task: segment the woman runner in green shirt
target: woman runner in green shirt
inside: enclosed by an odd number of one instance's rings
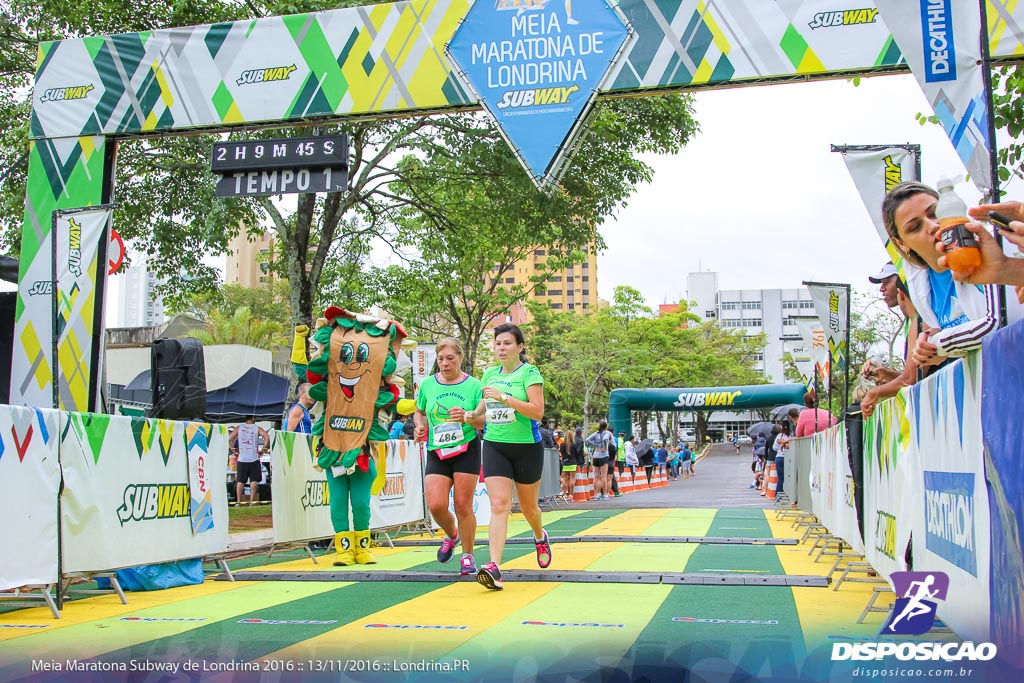
[[[526,363],[523,333],[517,325],[503,324],[494,329],[494,353],[499,365],[486,369],[483,378],[483,400],[467,417],[470,422],[484,417],[483,469],[491,506],[489,533],[490,561],[477,572],[477,581],[491,590],[501,590],[503,585],[499,568],[507,535],[507,523],[511,507],[512,487],[514,482],[520,507],[533,532],[539,567],[546,568],[550,565],[552,557],[548,536],[542,525],[542,515],[538,504],[540,482],[544,460],[544,451],[538,424],[544,413],[543,379],[535,366]]]
[[[468,575],[477,573],[473,555],[477,521],[473,510],[475,488],[480,472],[480,441],[474,425],[467,423],[466,412],[478,406],[482,398],[482,383],[462,370],[463,350],[459,341],[452,337],[439,341],[436,348],[439,373],[423,380],[417,392],[414,437],[417,442],[426,439],[428,449],[425,471],[425,496],[432,516],[446,534],[437,553],[437,561],[444,564],[451,559],[460,539],[463,553],[460,562],[460,575]],[[453,489],[455,518],[448,509],[449,494]]]

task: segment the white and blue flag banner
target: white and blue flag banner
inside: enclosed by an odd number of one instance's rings
[[[878,0],[876,4],[884,21],[898,44],[910,68],[976,186],[986,195],[990,189],[989,149],[992,143],[988,138],[989,129],[984,82],[982,72],[980,3],[951,0]]]

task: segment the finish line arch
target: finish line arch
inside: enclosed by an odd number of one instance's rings
[[[241,129],[480,109],[490,103],[477,97],[463,70],[450,63],[444,51],[471,11],[509,18],[526,10],[519,0],[416,0],[224,23],[41,43],[32,102],[26,207],[22,235],[10,403],[79,411],[95,410],[99,402],[103,328],[106,240],[84,253],[73,235],[62,235],[76,281],[67,287],[57,275],[56,213],[115,203],[113,177],[118,139],[190,132],[227,132]],[[724,0],[695,12],[691,0],[606,0],[629,23],[630,38],[607,54],[607,70],[580,97],[616,97],[905,72],[918,61],[922,35],[911,36],[906,57],[881,17],[884,13],[902,27],[919,25],[901,20],[894,0],[866,0],[864,9],[837,12],[833,0],[807,0],[794,4]],[[1006,25],[1024,25],[1024,3],[1014,8],[990,7],[986,46],[993,59],[1021,59],[1024,44]],[[969,137],[971,109],[949,108],[952,100],[940,99],[945,109],[937,111],[964,156],[973,158],[983,136]],[[966,2],[949,23],[976,44],[978,18]],[[522,35],[553,32],[553,22],[517,20]],[[551,155],[558,158],[571,147],[583,120],[578,119]],[[568,11],[569,2],[532,2],[529,7],[550,14]],[[585,23],[588,3],[576,3],[576,19],[561,16],[563,26]],[[599,42],[594,34],[572,50],[594,54]],[[969,62],[965,77],[979,64],[958,42],[956,54]],[[562,99],[574,91],[566,81],[560,89]],[[539,66],[535,59],[518,66]]]
[[[803,383],[760,385],[706,388],[671,388],[649,389],[627,388],[615,389],[610,392],[608,419],[610,427],[614,432],[624,431],[628,437],[632,435],[631,411],[688,411],[749,410],[773,407],[790,403],[801,403],[807,390]]]

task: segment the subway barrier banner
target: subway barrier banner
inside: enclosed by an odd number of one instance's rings
[[[911,532],[912,501],[919,500],[923,493],[909,474],[910,425],[906,413],[907,397],[905,389],[892,399],[880,402],[871,417],[864,421],[864,536],[865,556],[875,570],[887,578],[892,572],[907,570],[905,555]]]
[[[981,428],[981,354],[973,353],[936,372],[926,380],[910,388],[908,410],[911,417],[911,471],[915,481],[913,492],[924,491],[912,510],[914,571],[943,571],[950,579],[949,595],[938,606],[938,614],[961,638],[981,642],[989,640],[990,618],[988,610],[990,546],[990,525],[989,504],[984,472],[983,443]],[[1004,421],[1009,414],[1000,406]]]
[[[100,571],[216,554],[226,552],[228,537],[226,489],[222,486],[210,486],[214,528],[194,536],[184,422],[82,413],[61,413],[61,460],[65,485],[62,500],[63,572]],[[211,439],[207,454],[210,472],[225,472],[227,467],[227,439]]]
[[[806,284],[814,304],[816,313],[825,333],[830,361],[840,372],[845,371],[847,362],[847,322],[849,315],[850,285],[843,285],[807,282]]]
[[[329,505],[330,496],[324,471],[315,469],[315,459],[311,452],[312,437],[306,433],[271,431],[271,483],[274,543],[286,543],[333,536]]]
[[[811,496],[813,503],[812,511],[832,533],[847,542],[855,552],[863,553],[864,544],[859,531],[854,494],[854,479],[849,463],[845,424],[840,424],[810,436],[813,445],[811,463]]]
[[[985,89],[982,71],[980,3],[949,0],[875,0],[882,19],[890,30],[906,61],[974,183],[983,194],[988,194],[992,181],[988,157],[992,142],[988,138],[988,120]]]
[[[1024,604],[1020,601],[1024,591],[1024,550],[1021,545],[1024,534],[1024,460],[1021,456],[1024,442],[1024,421],[1016,418],[1024,414],[1024,360],[1021,355],[1024,344],[1024,322],[1019,322],[986,337],[983,344],[981,419],[989,500],[991,532],[991,562],[988,576],[991,638],[998,645],[1000,654],[1018,667],[1024,668]]]
[[[330,496],[325,472],[316,468],[311,448],[312,436],[291,432],[271,431],[273,520],[274,543],[282,543],[332,537],[334,532],[330,514]],[[371,529],[387,528],[424,520],[423,485],[423,470],[420,462],[419,445],[407,440],[391,440],[375,444],[380,452],[376,460],[379,476],[384,478],[381,494],[371,497]]]
[[[4,522],[0,527],[0,591],[28,585],[56,583],[58,578],[57,503],[60,480],[60,469],[58,457],[59,414],[57,410],[0,405],[0,513]]]
[[[920,162],[916,150],[898,146],[887,147],[880,146],[867,149],[842,149],[843,160],[866,209],[889,256],[898,269],[902,270],[902,254],[890,241],[882,219],[881,208],[884,197],[892,188],[904,181],[920,180],[917,176],[917,166]]]
[[[383,475],[385,479],[379,494],[371,497],[371,529],[386,528],[420,521],[426,518],[424,499],[423,444],[403,439],[376,443],[380,453],[377,461],[379,478]]]
[[[55,260],[52,279],[55,283],[51,296],[54,308],[56,351],[54,364],[57,381],[57,405],[51,396],[42,404],[70,411],[88,411],[98,405],[99,383],[93,375],[98,348],[94,348],[97,322],[103,312],[102,283],[106,277],[105,248],[112,211],[108,208],[69,213],[53,212],[53,228]]]

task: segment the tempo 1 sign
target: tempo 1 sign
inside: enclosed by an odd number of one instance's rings
[[[216,195],[221,197],[254,196],[294,193],[337,192],[346,190],[348,182],[348,136],[343,136],[226,142],[214,144],[210,169],[218,175]]]
[[[293,193],[339,192],[346,190],[348,181],[347,169],[321,168],[323,169],[293,169],[242,171],[219,176],[216,187],[216,197],[258,196]]]

